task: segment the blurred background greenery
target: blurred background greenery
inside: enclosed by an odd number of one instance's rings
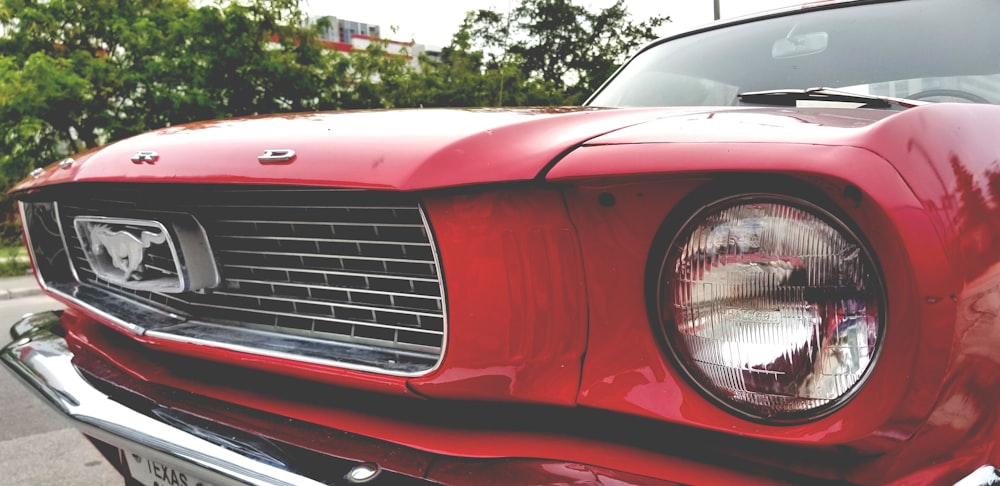
[[[0,0],[0,187],[4,191],[0,205],[0,272],[24,272],[17,254],[21,235],[7,190],[35,168],[144,131],[192,121],[283,112],[386,108],[578,105],[639,46],[655,37],[653,30],[670,19],[662,16],[635,23],[622,3],[591,11],[568,0],[522,0],[506,14],[490,10],[470,11],[439,59],[420,58],[416,64],[405,56],[389,54],[385,43],[373,42],[365,50],[346,53],[328,48],[316,39],[325,21],[309,22],[298,0],[238,0],[209,2],[193,0]]]

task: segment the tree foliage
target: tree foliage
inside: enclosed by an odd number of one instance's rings
[[[305,27],[297,0],[258,0],[222,3],[197,7],[185,0],[54,0],[43,2],[0,0],[0,134],[0,171],[7,184],[23,176],[30,168],[67,155],[150,129],[194,120],[294,110],[301,111],[336,107],[323,88],[329,83],[330,54],[313,41],[314,33]]]
[[[654,17],[639,23],[633,22],[622,0],[607,8],[592,12],[567,0],[524,0],[507,15],[489,10],[469,12],[451,46],[483,54],[483,66],[487,71],[514,65],[519,73],[517,80],[534,82],[529,93],[520,93],[528,100],[550,101],[559,104],[577,104],[596,89],[640,45],[655,38],[654,30],[669,21],[669,17]]]
[[[633,24],[621,1],[595,13],[564,0],[523,0],[508,16],[490,10],[470,12],[439,61],[422,57],[416,69],[406,54],[389,54],[385,43],[374,42],[364,51],[347,55],[324,47],[315,36],[325,25],[308,26],[298,0],[216,0],[212,2],[184,0],[0,0],[0,183],[7,187],[32,169],[71,154],[151,129],[190,121],[277,112],[373,108],[577,104],[638,46],[653,37],[652,29],[668,20],[661,17]]]

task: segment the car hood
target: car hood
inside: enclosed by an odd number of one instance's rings
[[[367,189],[415,190],[535,179],[567,152],[586,143],[606,144],[664,142],[757,141],[795,141],[807,144],[842,136],[845,128],[860,128],[886,116],[891,112],[859,110],[835,110],[815,111],[732,108],[708,110],[702,107],[681,108],[605,109],[579,107],[536,109],[444,109],[296,114],[212,121],[169,127],[134,137],[79,155],[69,167],[50,166],[44,173],[15,186],[14,191],[67,182],[147,182],[232,183],[317,185]],[[285,163],[260,163],[257,158],[267,150],[294,150],[296,157]],[[157,153],[156,161],[134,162],[130,159],[144,150]]]

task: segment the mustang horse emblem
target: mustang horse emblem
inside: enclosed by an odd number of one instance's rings
[[[114,231],[107,225],[99,224],[92,227],[89,234],[92,251],[94,255],[100,255],[102,248],[109,256],[114,267],[124,272],[124,280],[130,280],[144,269],[142,263],[144,256],[144,250],[155,244],[161,244],[165,242],[167,237],[166,233],[157,234],[149,231],[142,231],[139,237],[127,231]]]

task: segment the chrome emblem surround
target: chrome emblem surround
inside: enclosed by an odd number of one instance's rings
[[[73,221],[76,232],[91,269],[99,278],[130,289],[167,293],[177,293],[217,286],[221,280],[203,229],[194,219],[188,216],[164,223],[156,220],[91,216],[78,216]]]

